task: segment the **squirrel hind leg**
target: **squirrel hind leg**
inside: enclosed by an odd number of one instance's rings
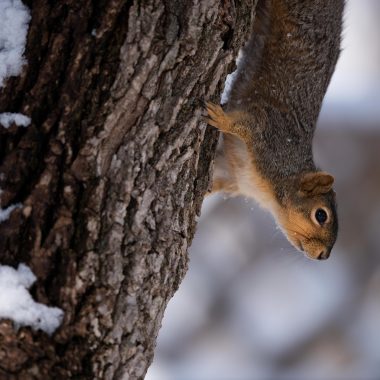
[[[222,132],[227,133],[231,133],[231,129],[233,129],[233,122],[224,111],[221,106],[210,102],[206,102],[206,110],[208,114],[208,118],[206,120],[208,124],[218,129]]]
[[[212,188],[209,192],[209,195],[218,192],[224,192],[232,194],[238,192],[238,187],[236,183],[230,173],[228,164],[223,148],[222,149],[218,149],[214,163],[213,180]]]

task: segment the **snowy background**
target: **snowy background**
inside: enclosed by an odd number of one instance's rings
[[[250,201],[243,199],[227,199],[222,196],[213,196],[205,201],[196,237],[190,250],[190,268],[179,290],[170,302],[165,315],[153,364],[147,374],[146,380],[331,380],[380,380],[380,22],[380,0],[350,0],[346,10],[343,52],[324,103],[315,141],[316,161],[321,167],[335,175],[340,221],[340,234],[331,258],[325,262],[310,261],[295,251],[277,229],[271,217]]]

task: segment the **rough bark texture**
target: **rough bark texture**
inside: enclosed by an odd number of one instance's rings
[[[62,308],[65,313],[64,322],[53,336],[25,327],[15,330],[11,321],[0,321],[0,379],[142,379],[152,359],[156,338],[166,305],[185,274],[188,262],[187,250],[195,231],[195,219],[210,181],[210,170],[217,134],[201,123],[201,100],[219,94],[227,71],[233,69],[233,59],[248,33],[254,17],[255,0],[237,1],[124,1],[118,0],[49,2],[45,0],[25,1],[32,13],[26,52],[27,64],[21,76],[9,79],[5,87],[0,90],[0,112],[21,112],[33,118],[29,128],[0,128],[0,168],[1,208],[20,201],[23,206],[13,212],[8,220],[0,224],[0,264],[16,266],[21,262],[28,264],[39,279],[31,292],[38,302]]]

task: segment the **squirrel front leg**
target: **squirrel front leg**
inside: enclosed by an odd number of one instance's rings
[[[246,124],[241,122],[244,117],[244,113],[237,111],[229,113],[224,112],[221,106],[214,104],[210,102],[206,102],[206,109],[208,114],[207,123],[210,125],[215,127],[224,133],[235,135],[248,144],[251,140],[252,132]]]

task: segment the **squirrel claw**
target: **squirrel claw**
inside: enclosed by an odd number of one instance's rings
[[[242,115],[243,114],[238,112],[230,113],[225,113],[221,106],[208,102],[206,103],[208,115],[209,116],[206,120],[208,124],[218,129],[222,132],[226,134],[230,134],[234,135],[238,137],[242,140],[248,143],[251,141],[252,132],[245,125],[238,122]]]
[[[219,129],[220,131],[228,133],[230,128],[229,127],[231,123],[231,121],[224,111],[223,110],[221,106],[215,104],[210,102],[205,102],[207,112],[209,117],[206,120],[208,124]]]

